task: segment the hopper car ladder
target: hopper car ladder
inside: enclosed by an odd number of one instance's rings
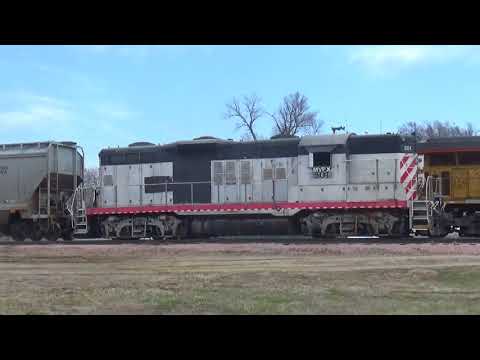
[[[72,223],[73,233],[75,235],[84,235],[88,233],[88,224],[86,212],[87,205],[86,194],[89,190],[93,190],[93,198],[95,195],[95,188],[86,187],[82,184],[76,188],[71,200],[71,205],[67,208],[70,214]]]
[[[80,195],[77,199],[76,210],[74,219],[75,219],[73,228],[74,230],[73,235],[82,235],[88,233],[88,228],[86,212],[86,206],[83,194],[84,190],[81,185],[80,190]]]

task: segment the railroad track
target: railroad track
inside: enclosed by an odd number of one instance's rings
[[[0,245],[50,245],[55,244],[68,246],[73,245],[108,245],[133,244],[158,245],[179,244],[226,243],[238,244],[245,243],[279,243],[287,245],[290,244],[362,244],[366,245],[385,244],[424,244],[428,243],[437,244],[476,244],[480,245],[480,238],[466,237],[458,237],[448,236],[444,238],[413,237],[399,238],[385,238],[365,237],[325,239],[303,236],[233,236],[231,237],[199,238],[183,239],[179,240],[173,239],[160,240],[144,239],[137,240],[115,239],[92,238],[88,239],[75,239],[71,241],[49,241],[45,239],[38,241],[25,240],[21,242],[17,242],[5,237],[1,238]]]

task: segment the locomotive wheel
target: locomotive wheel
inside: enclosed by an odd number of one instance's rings
[[[340,231],[339,224],[329,224],[326,229],[324,236],[325,238],[330,239],[334,239],[340,236]]]
[[[184,239],[187,235],[187,230],[184,224],[182,223],[183,224],[179,224],[176,230],[176,239],[179,240]]]
[[[109,235],[105,226],[101,226],[100,231],[100,237],[104,239],[106,239],[110,238]]]
[[[439,234],[433,234],[433,233],[429,231],[428,234],[428,236],[434,239],[438,239],[443,238],[448,235],[448,232]]]
[[[160,240],[164,239],[164,236],[158,227],[154,227],[152,231],[152,238],[155,240]]]
[[[123,226],[125,227],[121,228],[119,235],[117,238],[123,240],[128,240],[132,239],[131,230],[130,226]]]
[[[409,233],[405,233],[404,229],[402,227],[402,223],[399,221],[398,221],[394,223],[394,224],[391,231],[391,234],[389,234],[389,237],[394,238],[398,238],[407,237]]]
[[[48,241],[57,241],[60,235],[60,232],[57,230],[52,230],[54,231],[49,231],[46,236],[46,237]]]

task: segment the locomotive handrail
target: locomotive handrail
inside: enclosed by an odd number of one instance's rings
[[[428,202],[429,198],[430,193],[429,193],[431,185],[430,186],[431,180],[431,176],[428,176],[426,181],[425,188],[425,197]]]
[[[376,161],[376,159],[346,159],[344,160],[340,160],[337,162],[342,162],[365,161]],[[378,160],[381,160],[379,161],[392,160],[400,160],[397,158],[383,158]]]
[[[192,184],[210,184],[213,182],[211,181],[206,181],[202,182],[164,182],[160,183],[142,184],[137,184],[133,185],[129,184],[126,186],[136,186],[153,185],[160,185],[171,184],[169,185],[176,184],[183,184],[187,185]]]
[[[194,181],[192,182],[158,182],[150,184],[129,184],[121,185],[129,189],[139,189],[139,196],[134,201],[139,203],[139,205],[147,205],[151,204],[150,200],[145,200],[145,196],[151,197],[152,195],[162,196],[160,202],[167,204],[173,203],[173,199],[169,196],[174,190],[168,186],[185,186],[185,190],[190,192],[185,192],[185,201],[181,204],[206,204],[211,202],[210,200],[202,201],[199,199],[194,199],[195,189],[194,185],[212,185],[216,186],[213,181]],[[326,188],[339,187],[345,187],[345,194],[349,193],[348,187],[357,186],[368,186],[377,185],[377,182],[354,182],[347,184],[343,183],[329,184],[314,184],[298,185],[297,189],[298,193],[298,199],[301,200],[302,196],[302,188],[317,188],[322,187]],[[115,190],[115,194],[114,198],[107,207],[118,208],[129,204],[128,197],[122,201],[118,201],[118,185],[111,185]],[[240,190],[242,185],[249,185],[253,187],[252,191],[259,186],[261,187],[264,183],[263,181],[252,181],[248,184],[240,184],[238,180],[233,186],[239,186],[236,193],[239,201],[247,203],[252,200],[240,200]],[[380,181],[379,185],[390,185],[394,186],[400,184],[396,179],[392,181]],[[145,193],[141,190],[147,187],[156,187],[161,187],[154,192]],[[223,203],[227,204],[232,202],[218,199],[214,203]],[[395,188],[392,186],[392,199],[395,199]],[[276,195],[275,200],[266,201],[274,203],[280,201]],[[288,179],[282,179],[276,181],[284,181],[288,182]]]
[[[214,182],[211,181],[207,182],[169,182],[146,184],[128,184],[123,186],[134,187],[152,186],[167,185],[179,185],[202,184],[213,184]],[[337,183],[333,184],[332,183],[328,184],[315,184],[297,185],[301,187],[316,187],[339,186],[345,186],[345,183]],[[371,182],[364,181],[366,182],[351,182],[347,184],[347,186],[352,185],[362,185],[362,184],[366,185],[377,184],[377,181]],[[381,184],[398,184],[398,181],[380,181]],[[255,181],[246,185],[258,184],[262,184],[262,181]],[[285,181],[288,179],[278,179],[274,181]],[[236,183],[231,185],[237,185]],[[244,183],[240,185],[245,185]],[[224,185],[226,184],[221,184]]]

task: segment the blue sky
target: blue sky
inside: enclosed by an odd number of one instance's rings
[[[103,147],[125,146],[136,141],[164,143],[206,135],[239,139],[243,132],[235,130],[235,122],[224,118],[225,104],[233,98],[254,93],[261,97],[267,110],[274,112],[285,95],[299,90],[309,98],[311,106],[325,123],[322,132],[331,133],[330,126],[346,125],[349,131],[358,133],[395,131],[405,121],[451,121],[461,126],[470,121],[479,129],[478,114],[480,99],[480,46],[193,46],[0,46],[0,143],[23,142],[45,140],[76,141],[86,149],[87,167],[97,166],[99,150]],[[259,120],[257,131],[265,136],[271,136],[272,122],[267,116]]]

